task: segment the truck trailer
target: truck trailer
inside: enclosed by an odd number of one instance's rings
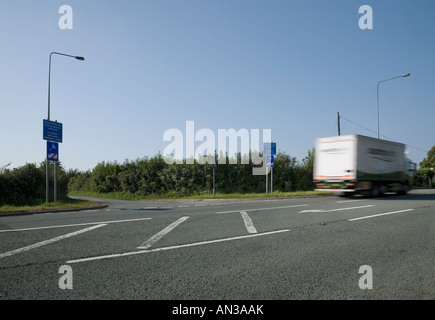
[[[349,135],[317,138],[315,146],[313,178],[317,191],[332,191],[336,194],[343,196],[350,196],[354,194],[360,194],[374,197],[382,195],[387,192],[394,192],[400,194],[406,194],[410,188],[410,180],[417,165],[407,159],[405,153],[405,144],[353,134]]]

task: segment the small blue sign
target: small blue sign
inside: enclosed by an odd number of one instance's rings
[[[50,121],[44,119],[43,122],[43,139],[45,140],[57,142],[62,143],[62,134],[63,128],[62,123]]]
[[[52,161],[59,161],[59,144],[55,142],[47,141],[47,160]]]
[[[266,156],[266,166],[269,167],[273,168],[274,166],[274,156]]]
[[[276,143],[270,142],[272,143],[264,143],[264,155],[268,155],[275,156],[276,154]]]

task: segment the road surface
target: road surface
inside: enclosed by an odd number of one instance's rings
[[[435,239],[435,190],[415,190],[404,196],[386,196],[374,199],[356,197],[349,199],[332,196],[286,199],[209,200],[136,202],[107,200],[109,205],[106,209],[0,217],[0,300],[30,299],[65,299],[221,300],[334,300],[343,299],[372,300],[409,299],[418,300],[435,299],[434,257]]]

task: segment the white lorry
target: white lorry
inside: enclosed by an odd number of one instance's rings
[[[314,181],[317,191],[330,191],[343,196],[349,196],[356,193],[376,197],[388,192],[395,192],[401,194],[406,194],[410,187],[410,180],[417,164],[409,161],[406,157],[404,144],[358,135],[344,135],[339,136],[320,138],[316,140],[314,159]]]

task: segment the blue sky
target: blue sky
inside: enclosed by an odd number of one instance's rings
[[[48,64],[50,52],[54,51],[86,57],[84,62],[58,55],[52,58],[51,87],[51,119],[63,123],[63,142],[60,146],[60,159],[66,169],[90,170],[99,162],[133,160],[162,152],[169,143],[162,140],[165,130],[175,128],[184,132],[187,121],[195,121],[195,130],[207,128],[217,133],[219,129],[270,129],[278,149],[302,160],[313,146],[316,138],[337,135],[337,111],[345,118],[341,122],[341,134],[360,134],[377,137],[376,86],[379,81],[410,72],[412,76],[382,83],[380,87],[380,136],[407,144],[411,160],[419,163],[435,143],[435,76],[435,18],[435,1],[387,0],[380,1],[358,0],[152,0],[38,1],[0,0],[0,167],[9,163],[14,167],[45,160],[46,143],[42,138],[42,123],[47,117]],[[373,10],[373,30],[359,29],[359,7],[369,4]],[[59,29],[59,7],[66,4],[73,9],[73,30]]]

